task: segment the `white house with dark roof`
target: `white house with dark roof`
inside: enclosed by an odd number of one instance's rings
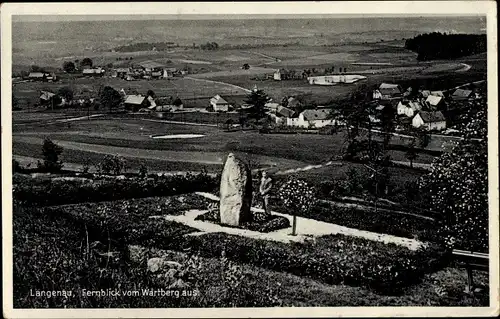
[[[334,125],[336,121],[330,118],[330,109],[314,109],[316,110],[309,109],[302,112],[296,117],[287,118],[287,125],[290,126],[305,128],[318,128],[323,127],[329,125]]]
[[[446,120],[442,112],[438,111],[429,112],[425,111],[419,111],[415,116],[412,121],[412,126],[418,128],[422,128],[429,131],[432,130],[442,130],[446,129]]]
[[[210,99],[210,106],[213,108],[214,112],[228,112],[230,107],[231,109],[232,107],[232,105],[218,94]]]

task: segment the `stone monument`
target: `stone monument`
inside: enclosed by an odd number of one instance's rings
[[[230,153],[227,158],[222,172],[220,188],[220,206],[219,204],[220,220],[221,224],[224,224],[232,226],[239,226],[243,223],[251,221],[252,215],[250,211],[252,199],[252,180],[251,173],[247,165],[240,160],[236,158],[234,154]]]

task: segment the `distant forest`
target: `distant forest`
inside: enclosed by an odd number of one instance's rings
[[[487,51],[486,42],[486,35],[470,34],[448,34],[444,33],[435,32],[427,34],[422,34],[410,39],[407,39],[405,43],[405,48],[414,52],[418,53],[417,60],[424,61],[440,59],[452,59],[480,53]]]
[[[178,45],[172,42],[161,42],[151,43],[141,42],[143,43],[138,43],[121,46],[115,48],[114,50],[118,52],[126,52],[149,51],[156,50],[159,51],[165,51],[171,48],[175,47],[179,46]]]

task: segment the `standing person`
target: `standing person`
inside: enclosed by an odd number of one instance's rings
[[[268,206],[268,203],[269,193],[272,187],[272,178],[268,177],[266,172],[264,171],[263,171],[261,176],[261,180],[259,190],[263,203],[263,208],[265,212],[265,215],[269,217],[270,213]]]

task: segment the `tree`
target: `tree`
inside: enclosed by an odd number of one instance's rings
[[[63,98],[67,101],[69,101],[73,100],[74,93],[73,92],[69,87],[65,86],[60,88],[57,93],[58,96]]]
[[[53,142],[53,141],[46,137],[42,145],[42,154],[44,159],[42,168],[49,172],[59,172],[63,166],[63,162],[58,159],[64,149]]]
[[[245,63],[242,68],[242,69],[246,70],[250,69],[250,65],[247,63]]]
[[[155,92],[154,91],[150,89],[150,90],[147,91],[147,96],[150,97],[155,98],[156,96]]]
[[[37,65],[31,65],[30,67],[30,71],[33,72],[45,72],[45,70],[41,67]]]
[[[110,111],[117,107],[121,104],[122,100],[120,93],[111,87],[109,86],[105,86],[100,92],[100,102],[103,106],[108,107]]]
[[[63,70],[67,73],[74,73],[76,69],[75,65],[74,63],[70,61],[67,61],[63,63]]]
[[[172,102],[173,105],[178,107],[182,105],[183,105],[183,104],[182,100],[178,97]]]
[[[89,58],[85,58],[81,60],[80,65],[82,68],[87,67],[92,67],[93,65],[93,61]]]
[[[479,111],[463,131],[463,139],[458,142],[451,152],[443,153],[432,165],[431,172],[422,178],[419,188],[431,194],[430,199],[433,209],[444,216],[441,226],[442,236],[449,246],[469,250],[487,252],[488,248],[488,154],[487,131],[487,119],[485,111]]]
[[[265,94],[263,90],[258,89],[253,91],[247,96],[247,100],[245,102],[253,106],[247,110],[249,117],[259,120],[266,117],[266,113],[265,104],[269,102],[270,98]]]
[[[414,137],[409,144],[407,152],[406,151],[405,156],[410,162],[410,167],[413,168],[413,161],[418,157],[418,153],[416,147],[416,140]]]

